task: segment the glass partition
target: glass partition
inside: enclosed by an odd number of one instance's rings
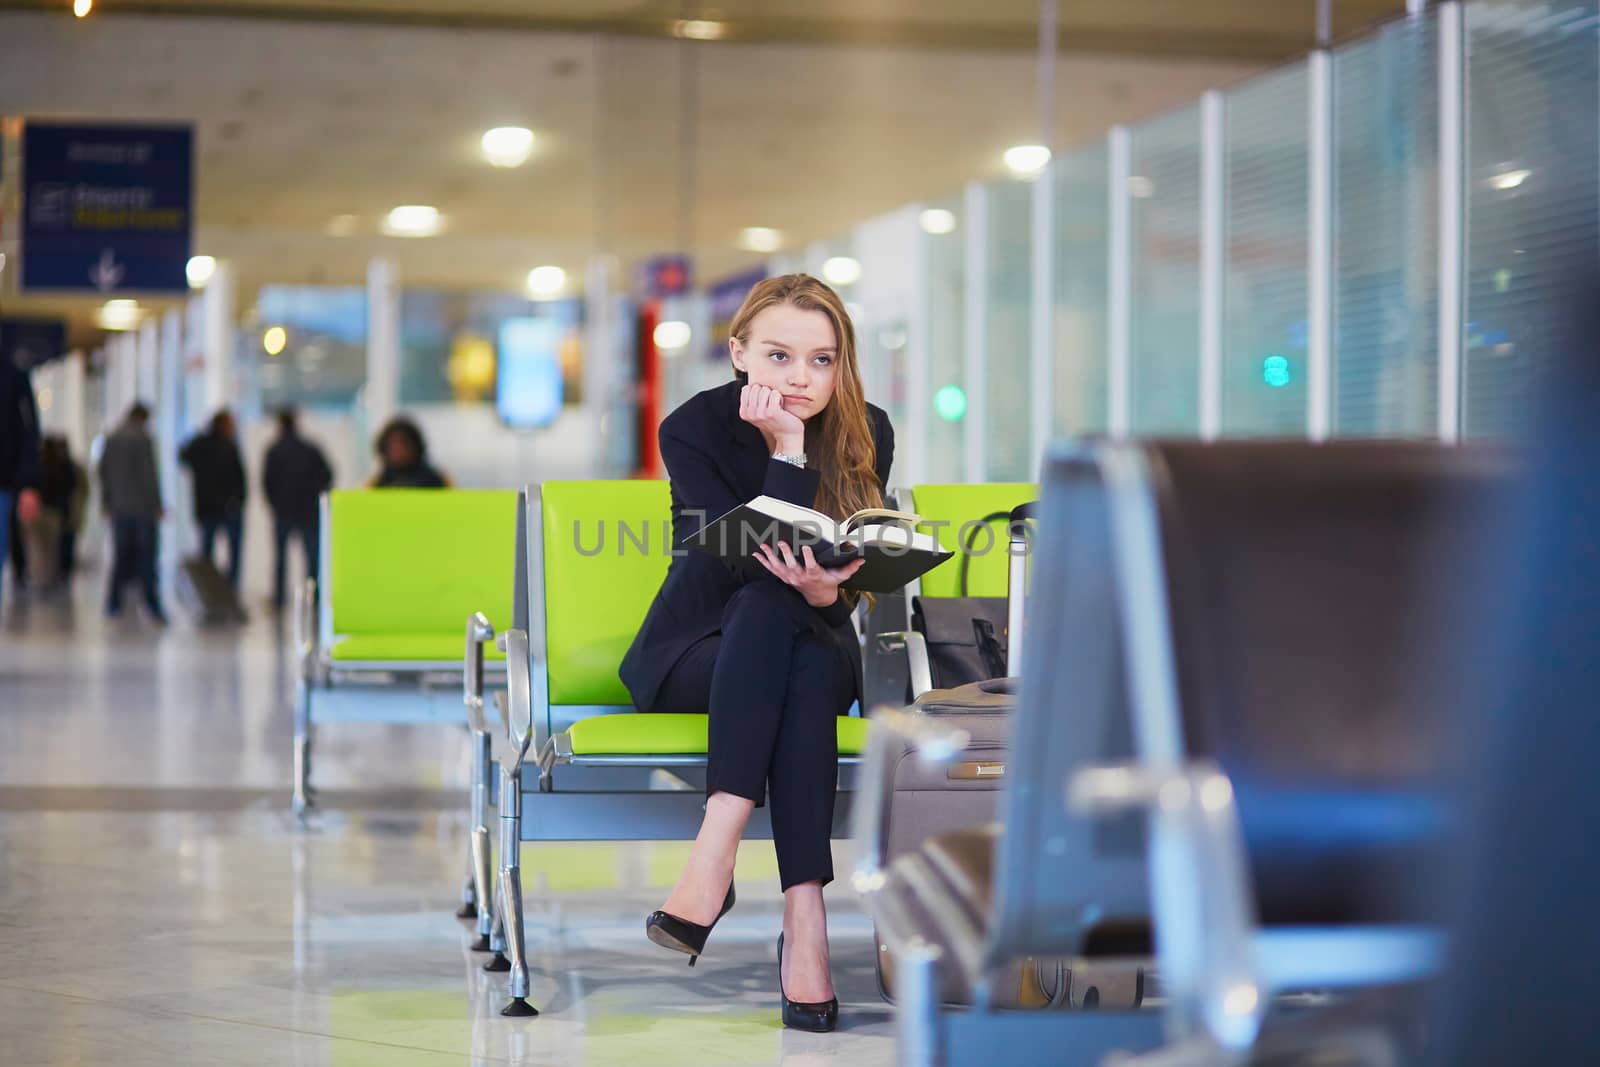
[[[1335,177],[1334,428],[1337,435],[1432,435],[1437,431],[1438,187],[1437,27],[1434,18],[1409,18],[1339,50],[1333,60],[1335,91]]]
[[[1132,430],[1137,435],[1188,435],[1198,431],[1200,282],[1199,259],[1200,209],[1200,126],[1197,106],[1134,127],[1131,139],[1132,171],[1127,192],[1132,201],[1133,271],[1131,341]]]
[[[958,482],[964,480],[964,454],[968,404],[965,365],[967,223],[963,197],[958,195],[927,205],[920,218],[927,290],[925,296],[926,322],[927,396],[913,399],[931,409],[926,416],[927,436],[925,470],[931,482]]]
[[[1108,149],[1103,141],[1059,158],[1053,166],[1055,203],[1054,266],[1055,353],[1053,373],[1054,413],[1053,432],[1059,436],[1104,432],[1108,426],[1108,297],[1107,274],[1109,251],[1108,193]]]
[[[1594,0],[1562,1],[1537,7],[1466,5],[1464,12],[1466,30],[1468,142],[1467,195],[1467,297],[1463,383],[1464,432],[1473,435],[1512,435],[1528,429],[1535,373],[1549,353],[1545,346],[1563,285],[1590,276],[1600,250],[1600,131],[1593,104],[1600,79],[1600,7]]]
[[[1307,425],[1306,361],[1307,357],[1309,199],[1308,68],[1302,63],[1249,82],[1227,96],[1225,127],[1225,258],[1222,378],[1222,432],[1226,435],[1303,435]]]
[[[990,187],[988,204],[986,374],[986,479],[992,481],[1021,481],[1034,477],[1038,461],[1031,453],[1029,398],[1032,276],[1031,233],[1033,187],[1025,181],[1000,181]]]

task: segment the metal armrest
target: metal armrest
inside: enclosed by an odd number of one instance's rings
[[[496,646],[507,654],[507,694],[505,704],[505,725],[514,758],[511,762],[510,773],[519,774],[530,745],[534,739],[534,717],[527,632],[519,629],[510,629],[498,636]]]
[[[886,632],[877,635],[877,649],[880,654],[895,654],[903,651],[907,659],[913,700],[932,690],[933,684],[925,637],[921,633],[911,630]]]
[[[1266,998],[1255,950],[1256,918],[1240,824],[1231,781],[1213,764],[1200,762],[1171,768],[1112,766],[1081,769],[1066,782],[1067,806],[1076,813],[1095,818],[1139,809],[1151,813],[1150,852],[1153,915],[1157,933],[1158,961],[1177,1033],[1203,1033],[1219,1048],[1234,1055],[1249,1050],[1259,1032]]]
[[[862,762],[863,768],[854,804],[852,834],[857,843],[858,856],[851,883],[872,913],[876,894],[886,884],[883,823],[887,799],[892,790],[895,755],[900,746],[910,742],[923,760],[933,763],[947,762],[967,747],[971,737],[967,732],[930,717],[888,707],[880,707],[874,711]]]
[[[463,694],[467,720],[472,730],[480,733],[487,732],[489,728],[485,717],[484,688],[484,643],[495,638],[495,629],[483,613],[475,613],[467,618],[465,633],[465,646],[463,680]]]

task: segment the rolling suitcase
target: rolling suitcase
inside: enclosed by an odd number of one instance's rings
[[[201,625],[219,625],[246,621],[246,615],[234,589],[209,559],[203,556],[191,556],[181,562],[178,573],[178,589],[180,597]]]

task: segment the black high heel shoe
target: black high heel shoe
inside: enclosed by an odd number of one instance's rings
[[[786,1028],[819,1033],[832,1032],[836,1027],[838,1015],[838,1002],[836,997],[826,1002],[807,1003],[790,1001],[783,987],[782,970],[784,936],[780,933],[778,940],[778,964],[780,983],[780,993],[783,1002],[782,1015],[783,1024]]]
[[[655,944],[689,955],[688,965],[693,967],[704,948],[706,940],[718,921],[731,910],[737,897],[731,882],[723,904],[717,917],[708,925],[697,924],[660,910],[655,911],[647,918],[645,926],[647,937]]]

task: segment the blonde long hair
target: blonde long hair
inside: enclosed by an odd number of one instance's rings
[[[832,399],[820,413],[806,422],[806,452],[822,475],[815,507],[839,520],[863,508],[883,506],[876,473],[876,451],[860,377],[852,322],[840,298],[829,286],[808,274],[792,274],[766,279],[751,289],[730,326],[730,335],[748,347],[754,318],[769,307],[788,304],[805,311],[820,311],[828,317],[836,334],[838,367]],[[743,382],[748,376],[736,369],[736,374]]]

